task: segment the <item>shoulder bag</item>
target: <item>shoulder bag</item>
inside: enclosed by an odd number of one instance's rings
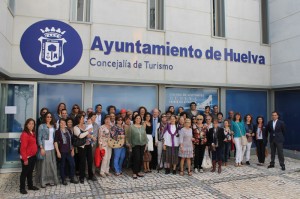
[[[107,141],[109,147],[114,148],[119,148],[123,147],[125,143],[125,139],[124,138],[120,138],[119,135],[119,133],[116,135],[117,139],[115,139],[111,136],[111,132],[110,134],[110,138],[108,139],[108,143]]]
[[[80,133],[77,137],[75,134],[72,136],[72,145],[75,147],[80,147],[84,145],[85,145],[86,141],[86,137],[82,138],[79,138],[80,134],[84,132],[79,128],[80,129]]]

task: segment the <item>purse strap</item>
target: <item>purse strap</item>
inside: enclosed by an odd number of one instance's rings
[[[238,122],[235,122],[239,129],[239,132],[242,138],[243,135],[241,134],[241,130],[238,124],[236,123]]]

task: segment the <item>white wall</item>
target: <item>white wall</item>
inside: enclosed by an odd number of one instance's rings
[[[12,47],[13,29],[13,17],[7,7],[7,1],[5,0],[0,0],[0,71],[4,73],[8,73],[11,72],[11,66],[12,50],[11,45]]]
[[[300,44],[300,29],[299,25],[300,15],[300,1],[290,0],[269,0],[270,16],[269,20],[270,28],[271,52],[271,62],[272,66],[271,71],[271,82],[272,86],[277,87],[286,86],[299,85],[300,81],[299,79],[300,71],[300,52],[299,48]]]
[[[30,75],[37,78],[87,80],[138,82],[175,84],[231,86],[256,87],[270,87],[270,47],[260,45],[260,20],[259,13],[260,5],[259,0],[226,0],[226,39],[211,37],[211,0],[166,0],[166,9],[165,32],[147,30],[147,0],[93,0],[92,19],[92,24],[69,23],[70,1],[52,0],[18,0],[16,8],[15,19],[13,23],[14,33],[11,39],[13,44],[13,55],[11,71],[11,75],[15,77],[26,77]],[[78,65],[70,71],[64,74],[56,76],[49,76],[37,73],[25,64],[20,53],[19,47],[20,39],[24,31],[32,24],[43,19],[56,19],[68,23],[77,30],[82,39],[84,48],[83,55]],[[265,56],[266,61],[265,65],[224,61],[209,60],[204,57],[200,59],[179,57],[112,52],[109,56],[103,55],[103,51],[89,51],[94,36],[100,36],[102,40],[122,41],[135,42],[139,40],[144,43],[164,45],[168,41],[173,45],[181,47],[187,47],[191,45],[195,48],[200,48],[203,52],[211,46],[223,53],[224,48],[233,49],[237,52],[244,53],[251,51],[256,54]],[[91,67],[88,60],[92,57],[96,57],[100,60],[124,60],[133,61],[138,60],[142,62],[146,60],[174,65],[174,71],[152,70],[147,69],[139,70],[117,70],[109,68]]]

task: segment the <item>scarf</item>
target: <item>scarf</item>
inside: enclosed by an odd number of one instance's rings
[[[67,136],[64,134],[68,134],[70,143],[69,147],[71,151],[72,147],[72,143],[71,145],[72,141],[71,143],[71,137],[70,133],[68,129],[61,129],[60,132],[61,132],[61,136],[63,141],[63,144],[67,144]]]
[[[171,132],[171,126],[169,123],[167,126],[167,130],[170,135],[171,135],[172,146],[172,150],[174,153],[174,144],[175,146],[174,138],[176,135],[178,131],[177,127],[174,133]]]
[[[158,141],[162,141],[163,139],[164,134],[167,123],[165,124],[164,125],[161,121],[158,134]]]

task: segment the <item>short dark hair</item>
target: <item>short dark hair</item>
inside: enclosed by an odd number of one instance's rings
[[[80,114],[76,115],[76,117],[74,119],[74,121],[75,125],[73,126],[75,126],[79,124],[81,117],[85,117],[81,114]]]
[[[196,106],[198,105],[194,102],[191,102],[190,104],[190,108],[192,105],[196,105]]]
[[[222,115],[223,118],[223,113],[222,112],[218,112],[217,115]]]
[[[272,114],[275,113],[279,116],[279,115],[277,111],[273,111]]]
[[[74,126],[74,120],[70,117],[69,116],[66,120],[66,124],[69,122],[67,121],[72,121],[72,125]]]
[[[264,126],[264,117],[260,115],[261,116],[257,116],[256,120],[256,124],[258,124],[258,119],[261,118],[262,119],[262,123]]]
[[[213,108],[218,107],[218,105],[214,105]]]
[[[95,107],[96,110],[98,106],[102,106],[101,107],[103,106],[101,104],[97,104]]]
[[[210,110],[210,106],[205,106],[205,109],[209,108]]]
[[[111,105],[107,107],[107,111],[109,114],[110,109],[113,108],[116,112],[116,107],[113,105]]]
[[[47,113],[48,112],[49,112],[48,108],[45,107],[41,108],[40,113],[41,116],[45,109]]]

